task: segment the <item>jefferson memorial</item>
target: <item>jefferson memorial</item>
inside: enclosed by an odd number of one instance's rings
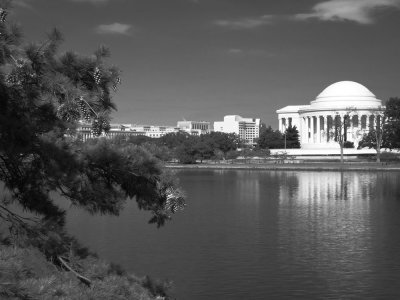
[[[356,149],[363,135],[368,132],[373,125],[376,117],[382,110],[382,101],[378,99],[371,91],[361,84],[351,81],[340,81],[329,86],[322,91],[309,105],[287,106],[276,111],[278,115],[279,123],[279,129],[283,134],[288,126],[296,126],[299,132],[300,138],[301,148],[306,149],[322,149],[339,148],[339,144],[336,142],[337,128],[335,131],[335,124],[344,120],[346,115],[349,121],[344,127],[344,135],[345,141],[353,142]]]

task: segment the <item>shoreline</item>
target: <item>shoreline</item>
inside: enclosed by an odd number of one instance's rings
[[[165,165],[166,168],[173,169],[181,169],[192,170],[199,169],[222,170],[284,170],[311,171],[385,171],[400,172],[400,163],[388,163],[384,162],[379,163],[373,162],[346,162],[342,164],[337,162],[306,162],[304,163],[297,163],[257,164],[245,163],[247,164],[227,163],[219,163],[211,164],[207,163],[189,164],[188,165],[171,163]]]

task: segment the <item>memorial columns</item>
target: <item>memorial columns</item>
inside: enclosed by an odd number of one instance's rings
[[[340,128],[338,129],[340,129],[340,133],[339,133],[341,136],[344,135],[345,125],[345,114],[341,113],[339,115],[340,119],[339,124]]]
[[[314,117],[312,116],[310,117],[311,125],[311,129],[310,127],[311,131],[311,135],[310,137],[311,139],[311,143],[314,143],[315,142],[314,137]]]

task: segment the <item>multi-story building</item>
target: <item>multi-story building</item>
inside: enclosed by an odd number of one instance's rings
[[[228,115],[224,117],[224,121],[220,121],[214,122],[214,131],[219,132],[229,133],[233,133],[237,134],[242,141],[246,144],[251,145],[255,145],[258,138],[259,138],[260,120],[259,118],[244,118],[238,115]]]
[[[110,129],[108,133],[107,134],[108,137],[123,136],[132,136],[145,135],[145,133],[144,131],[136,130],[131,130],[131,124],[110,124]]]
[[[192,135],[199,135],[209,133],[211,130],[211,123],[206,121],[178,121],[177,123],[177,127],[182,131],[186,132]]]
[[[102,135],[106,137],[125,136],[136,136],[141,135],[153,138],[158,138],[168,133],[179,132],[180,130],[178,127],[168,126],[140,125],[124,124],[112,124],[111,123],[109,133]],[[94,137],[91,130],[91,124],[82,123],[79,129],[78,127],[78,132],[81,136],[82,140],[86,140]]]
[[[133,131],[144,132],[144,135],[153,138],[158,138],[169,133],[176,133],[180,131],[181,130],[177,127],[171,126],[165,126],[145,125],[132,125],[129,130]]]

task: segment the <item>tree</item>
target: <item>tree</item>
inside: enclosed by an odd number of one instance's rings
[[[377,162],[380,162],[381,154],[381,149],[384,145],[387,139],[386,118],[383,110],[381,107],[377,110],[370,111],[371,114],[370,121],[371,122],[369,130],[367,134],[365,134],[360,142],[361,147],[365,147],[364,146],[375,149],[377,153]]]
[[[335,116],[332,123],[332,129],[327,133],[329,134],[331,139],[332,139],[339,144],[340,150],[340,158],[342,164],[344,161],[343,149],[345,148],[345,144],[347,140],[347,129],[350,127],[351,123],[351,119],[352,115],[355,110],[354,108],[350,107],[344,112],[335,112]]]
[[[136,145],[141,145],[154,142],[154,139],[150,137],[143,135],[138,135],[136,136],[130,136],[126,138],[127,137],[123,138],[127,141],[125,142]],[[113,138],[116,139],[117,137]]]
[[[387,142],[386,146],[391,149],[400,148],[400,98],[394,97],[396,98],[390,98],[386,103],[384,115],[386,119],[386,127],[385,125],[386,130],[385,131],[387,135]]]
[[[333,139],[339,144],[340,148],[340,158],[342,164],[344,162],[344,158],[343,151],[347,136],[346,137],[347,128],[349,124],[350,120],[349,112],[345,112],[347,113],[341,115],[337,112],[336,115],[334,119]]]
[[[149,222],[161,226],[179,209],[184,206],[184,198],[173,179],[162,168],[158,160],[143,148],[133,145],[117,145],[101,137],[84,144],[75,138],[75,130],[81,120],[92,123],[94,135],[100,136],[108,131],[110,114],[115,108],[112,98],[113,91],[118,89],[120,71],[115,67],[110,67],[105,63],[110,53],[107,48],[101,47],[91,56],[83,56],[71,51],[61,54],[57,53],[63,38],[58,30],[53,30],[48,36],[46,41],[39,43],[23,43],[19,29],[2,18],[0,25],[0,181],[3,182],[9,197],[2,197],[0,205],[0,218],[16,225],[24,221],[7,206],[11,201],[40,216],[41,222],[60,226],[64,224],[65,211],[56,205],[53,198],[55,194],[60,194],[73,205],[81,207],[92,213],[97,213],[118,215],[128,198],[137,200],[139,208],[152,212],[152,216]]]
[[[172,154],[170,149],[169,149],[165,146],[160,146],[153,142],[146,142],[141,145],[141,146],[148,151],[154,156],[160,160],[166,162],[171,160],[172,158]]]
[[[231,150],[227,152],[226,155],[226,159],[231,160],[236,159],[239,155],[240,157],[240,152],[237,150]]]
[[[173,149],[179,146],[192,137],[189,133],[185,132],[178,132],[176,133],[169,133],[163,136],[158,139],[158,143],[161,145],[167,146],[168,148]]]
[[[252,154],[254,158],[255,157],[263,158],[265,159],[271,155],[269,154],[271,154],[269,149],[261,149],[259,148],[257,149],[258,148],[254,149]]]
[[[299,133],[296,126],[293,126],[292,128],[291,124],[286,130],[285,132],[286,144],[286,148],[292,149],[293,148],[300,148]]]
[[[211,159],[213,156],[213,150],[210,144],[205,141],[202,139],[198,139],[196,143],[194,144],[195,154],[197,159],[201,159],[200,160],[202,163],[204,159]]]
[[[239,140],[238,136],[232,133],[212,132],[211,133],[205,134],[201,136],[202,140],[208,144],[210,145],[210,146],[214,151],[219,150],[223,153],[223,158],[227,159],[226,158],[226,156],[229,151],[236,150],[238,146]]]
[[[195,164],[196,162],[196,156],[197,152],[194,143],[190,140],[188,139],[176,148],[175,154],[180,163],[187,164]]]
[[[262,149],[279,149],[284,148],[284,138],[282,134],[279,130],[275,130],[275,131],[270,127],[272,126],[269,126],[260,132],[260,136],[257,142],[257,146]]]

